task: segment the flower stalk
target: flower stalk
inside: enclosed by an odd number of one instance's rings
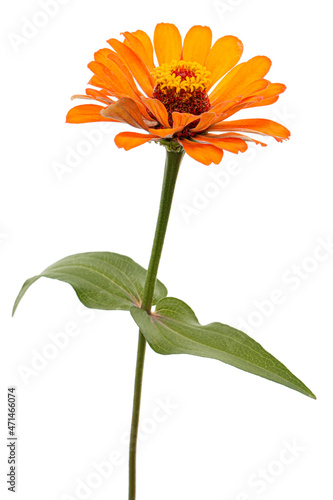
[[[166,158],[165,169],[159,211],[152,250],[143,294],[143,298],[141,308],[149,314],[151,311],[158,269],[160,261],[173,199],[176,182],[181,162],[184,155],[184,151],[173,151],[166,147]],[[139,333],[134,391],[132,419],[130,440],[129,457],[129,500],[135,500],[136,496],[136,462],[137,442],[141,400],[143,375],[146,345],[146,341],[144,336],[140,330]]]

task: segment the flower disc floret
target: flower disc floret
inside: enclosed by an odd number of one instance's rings
[[[155,86],[159,86],[160,90],[169,89],[175,89],[176,93],[180,93],[181,89],[187,92],[193,92],[199,89],[204,90],[209,86],[211,73],[204,67],[198,63],[194,62],[178,61],[173,61],[170,63],[165,63],[155,69],[152,74],[155,78]]]
[[[163,64],[154,70],[152,74],[155,79],[155,85],[152,96],[163,103],[168,112],[170,126],[172,126],[172,112],[189,113],[199,115],[209,110],[211,106],[206,90],[210,83],[210,78],[211,73],[204,67],[198,63],[194,62],[178,61],[180,62],[172,61],[173,62]]]

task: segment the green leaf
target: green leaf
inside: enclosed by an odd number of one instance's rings
[[[13,310],[13,315],[19,303],[30,286],[41,277],[56,279],[71,284],[81,302],[88,308],[110,310],[130,310],[133,305],[140,307],[147,271],[128,257],[114,253],[104,252],[93,252],[73,255],[60,260],[46,269],[39,275],[29,279],[25,282],[15,302]],[[157,281],[154,298],[154,304],[167,295],[167,290],[161,282]]]
[[[265,350],[261,345],[244,333],[232,327],[219,323],[214,323],[204,326],[200,325],[193,311],[183,302],[174,298],[165,298],[157,303],[156,309],[150,316],[143,310],[133,307],[131,313],[135,321],[153,350],[161,354],[189,354],[216,359],[228,364],[286,386],[315,399],[314,394],[280,362]]]

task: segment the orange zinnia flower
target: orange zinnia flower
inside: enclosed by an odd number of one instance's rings
[[[271,82],[264,78],[271,66],[271,60],[264,56],[257,56],[244,63],[237,64],[242,54],[244,44],[235,36],[225,36],[217,40],[212,47],[212,33],[209,27],[195,26],[188,31],[183,43],[177,27],[172,24],[160,23],[155,28],[154,45],[145,31],[127,32],[123,33],[125,40],[121,42],[113,38],[108,41],[113,50],[105,48],[95,53],[95,59],[88,66],[94,74],[89,83],[99,90],[88,88],[85,95],[72,96],[98,101],[105,106],[90,104],[73,107],[67,115],[67,123],[79,123],[103,121],[126,123],[146,133],[123,132],[114,137],[117,147],[128,150],[150,141],[160,142],[175,151],[183,148],[188,155],[205,165],[220,163],[224,150],[235,153],[247,150],[247,142],[252,141],[258,144],[267,145],[243,134],[252,133],[271,136],[280,142],[289,138],[290,132],[282,125],[266,119],[225,120],[243,108],[269,105],[277,101],[279,95],[286,89],[285,85]],[[157,68],[154,60],[154,48],[158,64]]]

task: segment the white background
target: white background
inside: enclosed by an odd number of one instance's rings
[[[332,80],[329,74],[332,50],[330,2],[276,0],[174,1],[64,1],[53,17],[42,15],[41,1],[16,0],[1,8],[2,43],[1,116],[2,155],[0,210],[1,319],[0,466],[1,498],[13,498],[6,490],[6,388],[12,384],[18,388],[18,500],[63,500],[85,498],[76,485],[98,480],[85,499],[127,499],[127,448],[123,441],[130,424],[137,331],[128,313],[91,312],[82,308],[70,286],[50,280],[41,280],[27,293],[14,319],[10,317],[12,304],[24,280],[62,257],[78,252],[108,250],[128,255],[145,267],[148,263],[163,173],[164,149],[151,143],[126,153],[113,144],[114,134],[129,127],[113,126],[106,132],[99,132],[100,125],[65,125],[71,94],[83,93],[91,74],[86,66],[97,49],[108,46],[105,41],[123,31],[142,29],[152,36],[156,22],[176,22],[183,35],[194,24],[210,25],[215,39],[226,34],[237,35],[246,45],[242,61],[263,53],[274,60],[269,79],[287,84],[287,91],[274,106],[248,110],[245,116],[274,118],[292,130],[291,141],[280,145],[271,139],[267,148],[252,147],[243,155],[226,154],[221,165],[206,167],[186,156],[181,170],[159,275],[171,294],[189,303],[203,324],[217,320],[236,326],[246,320],[251,335],[302,379],[318,396],[317,402],[293,391],[215,361],[186,356],[161,357],[148,348],[144,382],[142,413],[143,428],[139,447],[138,500],[186,500],[264,500],[330,498],[332,489],[332,331],[333,255],[317,246],[333,236],[332,216],[331,101]],[[77,158],[76,168],[66,164],[67,151],[80,149],[88,131],[100,140]],[[109,477],[99,481],[94,466],[111,459],[117,463]],[[51,337],[61,331],[69,345],[56,351]],[[40,25],[25,40],[19,39],[28,20]],[[280,290],[281,303],[273,305],[270,298],[274,289]],[[219,185],[211,177],[212,172],[223,175],[224,183]],[[68,167],[66,173],[59,175],[59,163]],[[173,406],[166,412],[160,405],[168,401]],[[53,346],[54,358],[45,360]],[[197,211],[186,218],[189,208]]]

